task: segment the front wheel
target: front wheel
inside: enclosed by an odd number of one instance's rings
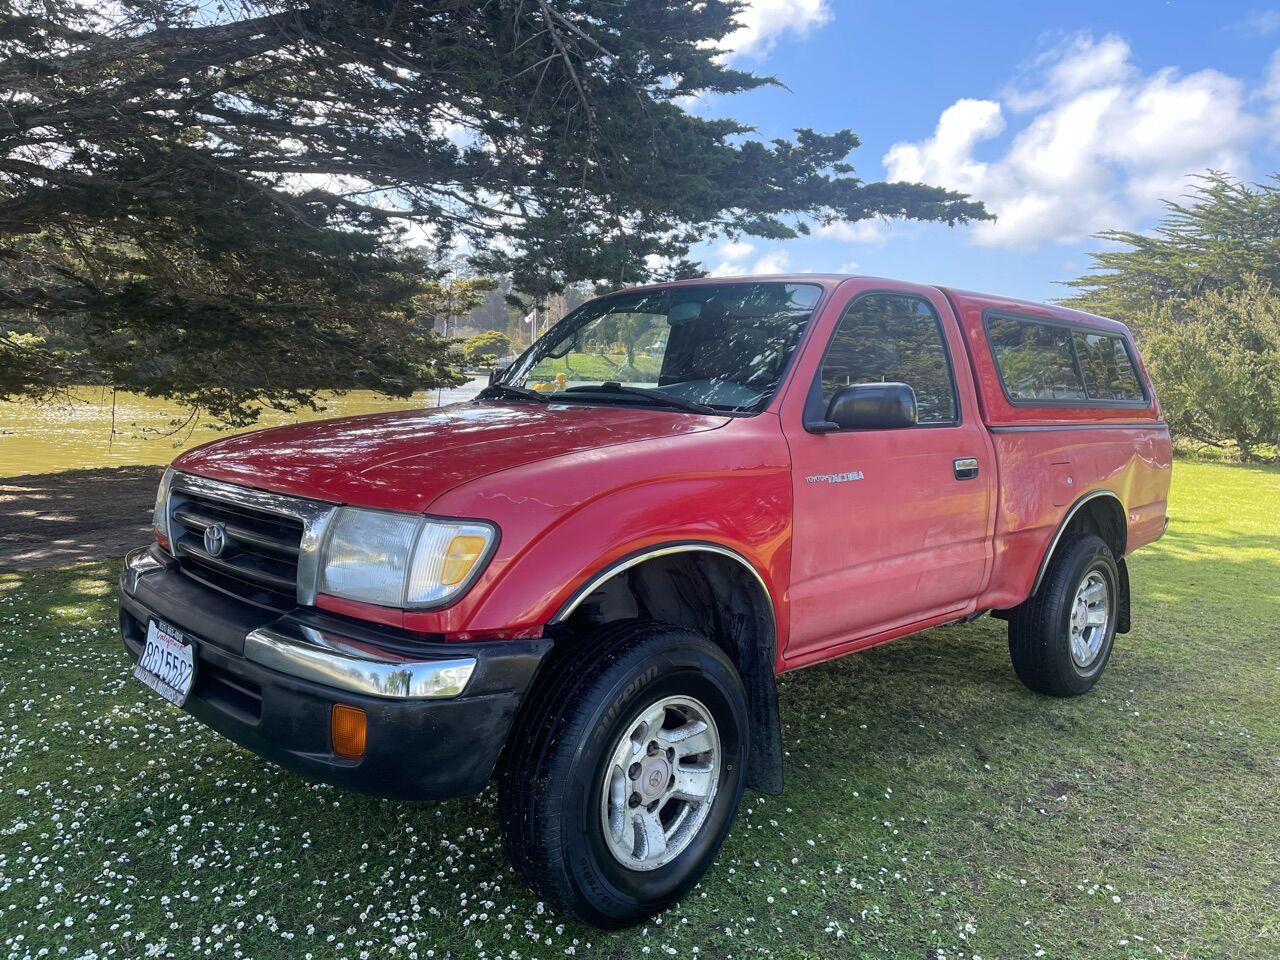
[[[521,878],[564,912],[600,927],[619,927],[634,923],[674,903],[695,884],[712,862],[730,828],[744,788],[749,731],[745,692],[734,665],[716,645],[695,633],[669,625],[634,621],[606,627],[583,643],[584,656],[564,659],[540,685],[524,711],[500,788],[499,812],[508,854]]]
[[[1094,535],[1084,535],[1062,544],[1054,554],[1038,591],[1014,611],[1009,622],[1009,647],[1015,672],[1024,684],[1034,691],[1057,696],[1074,696],[1087,692],[1099,679],[1109,659],[1115,637],[1120,602],[1119,579],[1116,560],[1106,542]]]

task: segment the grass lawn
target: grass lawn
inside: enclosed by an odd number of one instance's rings
[[[1008,663],[1003,623],[990,619],[933,632],[789,676],[781,683],[789,789],[780,799],[750,795],[718,863],[685,902],[643,928],[608,936],[559,919],[516,883],[502,856],[491,797],[436,805],[381,802],[306,783],[223,741],[130,680],[114,623],[114,563],[0,577],[0,942],[5,957],[474,957],[789,957],[1030,958],[1280,957],[1280,470],[1179,462],[1167,538],[1133,557],[1134,631],[1119,640],[1107,674],[1090,696],[1070,701],[1045,700],[1020,687]]]
[[[637,349],[634,366],[628,364],[625,353],[605,355],[585,352],[572,354],[566,358],[549,358],[539,363],[533,370],[534,379],[552,379],[559,373],[565,373],[571,382],[602,382],[611,380],[632,381],[644,380],[657,382],[660,372],[661,358],[647,355]]]

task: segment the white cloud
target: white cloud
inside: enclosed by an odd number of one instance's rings
[[[998,135],[1006,128],[1000,105],[994,101],[961,99],[941,113],[933,138],[921,143],[900,143],[893,145],[883,159],[892,179],[913,182],[926,182],[937,176],[938,171],[945,170],[960,183],[980,184],[987,175],[989,165],[978,161],[972,156],[976,143]]]
[[[821,236],[827,237],[841,242],[876,246],[884,244],[888,239],[889,223],[874,219],[866,219],[853,222],[840,221],[822,226],[818,231]]]
[[[753,244],[743,241],[726,241],[715,251],[720,260],[711,271],[713,275],[740,275],[746,272],[745,261],[755,249]]]
[[[1262,11],[1256,11],[1228,25],[1226,29],[1231,32],[1264,37],[1268,37],[1280,30],[1280,10],[1271,9]]]
[[[801,37],[831,21],[832,15],[826,0],[747,0],[737,17],[739,27],[720,42],[723,49],[732,57],[761,57],[770,52],[781,34],[789,32]]]
[[[777,274],[786,272],[790,261],[789,254],[784,250],[779,249],[767,253],[758,258],[748,271],[748,273],[754,275]]]
[[[1031,110],[1055,99],[1062,99],[1092,88],[1129,79],[1136,70],[1129,61],[1131,51],[1128,43],[1112,34],[1096,42],[1089,35],[1080,34],[1041,53],[1022,68],[1019,80],[1031,82],[1030,88],[1021,88],[1016,81],[1005,93],[1005,100],[1014,110]]]
[[[1263,96],[1274,101],[1280,101],[1280,50],[1276,50],[1270,61],[1262,92]]]
[[[1241,81],[1211,68],[1186,75],[1171,67],[1143,76],[1131,62],[1129,46],[1119,38],[1074,37],[1033,61],[1001,101],[961,99],[943,111],[931,138],[893,145],[883,158],[889,179],[933,184],[963,191],[984,202],[999,220],[975,226],[973,235],[979,244],[1030,249],[1047,242],[1074,242],[1100,230],[1136,226],[1159,210],[1159,200],[1184,194],[1190,177],[1211,168],[1248,176],[1248,149],[1279,122],[1276,111],[1263,117],[1249,110],[1249,92]],[[1005,133],[1011,115],[1019,120],[1009,141],[989,160],[979,159],[979,147]],[[1276,60],[1267,84],[1256,93],[1280,98],[1280,62]]]
[[[715,251],[719,260],[710,273],[715,276],[737,276],[775,274],[787,272],[789,256],[785,250],[777,249],[766,252],[752,259],[756,249],[754,244],[744,241],[726,241]]]

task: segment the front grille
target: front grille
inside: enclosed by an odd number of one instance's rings
[[[293,599],[297,592],[299,556],[305,526],[300,518],[246,505],[203,491],[181,489],[174,492],[170,509],[170,528],[175,556],[195,574],[211,574],[218,580],[228,578],[254,588]],[[216,526],[224,533],[222,549],[215,555],[206,548],[205,531]]]

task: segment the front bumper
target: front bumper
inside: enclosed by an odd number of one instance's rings
[[[303,607],[284,613],[263,608],[196,581],[155,546],[130,553],[121,579],[120,618],[124,643],[134,661],[140,656],[150,620],[163,620],[196,642],[197,666],[194,685],[183,709],[229,739],[308,778],[375,795],[415,799],[437,799],[477,793],[491,776],[522,698],[551,642],[545,639],[476,643],[432,642],[404,633]],[[332,753],[329,724],[333,705],[338,703],[361,708],[367,716],[367,750],[360,760],[347,760]]]

